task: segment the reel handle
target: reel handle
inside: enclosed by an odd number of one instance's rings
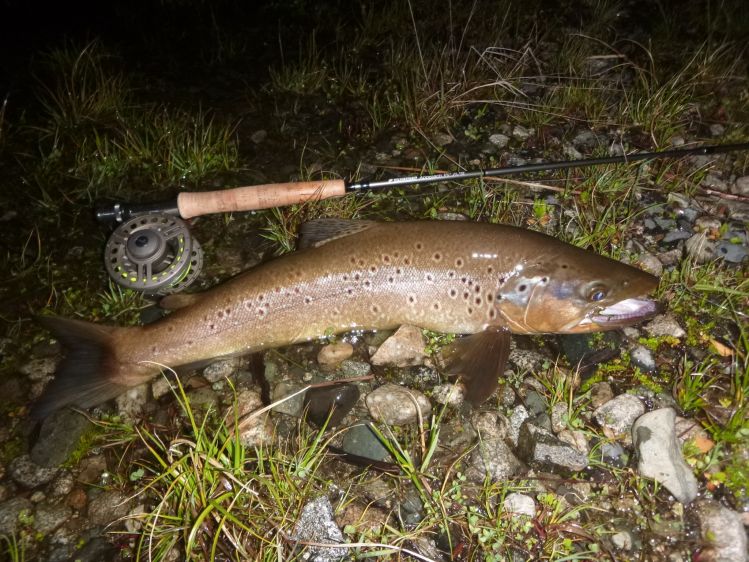
[[[178,194],[177,205],[180,216],[185,219],[208,214],[223,212],[257,210],[308,202],[346,195],[346,182],[342,180],[319,180],[319,181],[267,184],[206,192],[182,192]]]

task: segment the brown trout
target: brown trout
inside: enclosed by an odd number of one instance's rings
[[[94,406],[154,377],[162,366],[174,367],[194,365],[212,359],[313,340],[326,335],[355,330],[392,329],[405,323],[439,332],[469,335],[456,340],[446,352],[448,371],[464,377],[468,400],[477,405],[495,390],[509,353],[510,334],[581,333],[624,327],[654,315],[656,303],[641,298],[656,288],[658,279],[638,269],[567,244],[540,233],[509,226],[457,221],[428,221],[395,223],[322,219],[302,226],[300,250],[261,265],[201,294],[175,296],[190,302],[157,322],[140,327],[113,327],[53,317],[39,319],[63,344],[67,351],[54,379],[31,413],[38,419],[65,405]]]

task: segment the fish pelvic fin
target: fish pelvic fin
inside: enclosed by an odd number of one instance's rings
[[[480,405],[494,393],[498,386],[498,379],[504,372],[510,351],[511,334],[508,329],[497,327],[490,327],[484,331],[457,339],[446,347],[442,353],[447,373],[455,375],[459,375],[466,388],[465,399],[475,407]]]
[[[67,406],[86,408],[96,405],[115,397],[125,391],[129,385],[119,384],[116,379],[120,366],[117,362],[115,354],[115,334],[122,329],[58,317],[44,316],[36,318],[37,322],[52,333],[62,344],[65,349],[65,356],[58,366],[54,378],[47,386],[42,395],[31,408],[30,416],[37,420],[43,419],[58,409]]]

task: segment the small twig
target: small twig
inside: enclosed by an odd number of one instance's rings
[[[727,193],[707,188],[700,188],[703,193],[724,199],[749,202],[749,196],[745,196],[741,195]]]

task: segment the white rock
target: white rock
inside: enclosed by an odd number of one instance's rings
[[[637,419],[632,428],[633,441],[638,453],[638,470],[641,475],[652,478],[660,483],[681,503],[688,503],[696,498],[698,491],[698,483],[691,469],[685,462],[682,455],[680,445],[675,433],[675,411],[671,408],[662,408],[644,414]]]
[[[510,493],[504,498],[503,507],[504,511],[515,515],[519,515],[531,517],[535,517],[536,513],[536,507],[533,498],[527,495],[519,493]]]
[[[377,421],[391,425],[404,425],[417,422],[420,414],[422,419],[427,419],[431,412],[431,404],[426,396],[418,391],[394,384],[385,384],[367,395],[365,401],[372,417]]]
[[[643,404],[637,397],[630,394],[621,394],[597,408],[594,412],[594,416],[603,429],[605,435],[611,439],[622,438],[625,443],[629,442],[630,429],[632,428],[632,424],[644,413],[645,409]]]
[[[405,367],[409,366],[420,365],[424,363],[426,342],[421,330],[415,326],[403,325],[390,337],[386,340],[382,344],[371,358],[371,363],[375,365],[392,365],[398,367]]]
[[[665,336],[669,336],[677,338],[683,338],[686,334],[685,330],[681,327],[672,314],[662,314],[656,316],[654,319],[644,326],[644,330],[651,336],[660,337]]]
[[[459,406],[463,403],[464,399],[463,389],[461,385],[451,384],[443,384],[433,388],[432,397],[438,404],[447,404],[454,407]]]
[[[333,367],[352,356],[353,352],[353,346],[347,342],[339,342],[327,345],[321,348],[316,359],[321,366],[329,367]]]

